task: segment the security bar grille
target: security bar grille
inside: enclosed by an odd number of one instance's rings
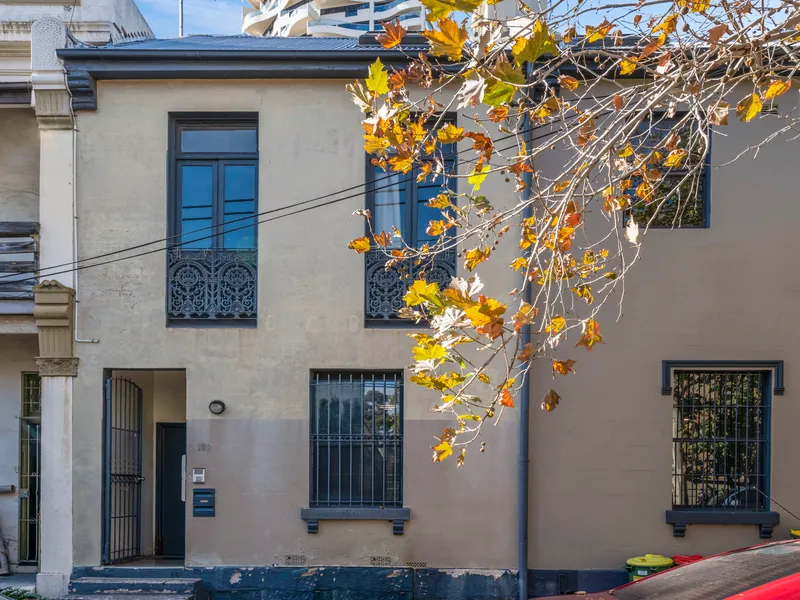
[[[39,557],[39,520],[41,468],[40,464],[41,450],[41,377],[36,373],[23,373],[22,386],[22,400],[20,424],[19,510],[19,564],[37,564]]]
[[[402,372],[386,373],[346,372],[315,372],[311,374],[310,503],[312,507],[402,507]]]
[[[763,511],[769,509],[769,424],[770,420],[769,373],[761,371],[676,371],[674,375],[673,432],[673,509],[709,509]]]

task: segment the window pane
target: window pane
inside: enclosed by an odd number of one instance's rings
[[[180,181],[181,213],[181,227],[183,248],[211,248],[213,240],[210,236],[215,232],[211,229],[212,223],[213,189],[213,167],[209,165],[182,165]]]
[[[237,128],[199,128],[185,127],[181,129],[181,152],[230,153],[242,153],[257,152],[257,136],[255,127],[243,127]]]
[[[405,241],[406,237],[405,225],[406,219],[406,209],[405,178],[409,176],[398,173],[388,174],[379,167],[375,166],[375,201],[374,228],[376,233],[386,232],[391,235],[394,227],[398,228]]]
[[[702,174],[687,179],[685,173],[666,176],[659,184],[655,186],[653,202],[647,203],[632,194],[641,182],[642,178],[633,178],[630,195],[633,205],[629,213],[634,215],[635,221],[641,226],[648,224],[654,227],[705,227],[705,214],[704,193],[705,181]]]
[[[444,218],[441,209],[432,208],[427,206],[427,202],[449,188],[453,190],[454,184],[452,180],[446,180],[442,175],[437,176],[429,174],[424,181],[417,184],[417,221],[416,226],[417,240],[418,246],[436,239],[425,233],[431,220],[440,220]],[[454,169],[453,161],[447,161],[444,166],[449,173]]]
[[[224,238],[224,248],[229,249],[256,248],[256,218],[245,218],[255,214],[255,195],[257,171],[255,165],[224,165],[224,217],[226,224]]]

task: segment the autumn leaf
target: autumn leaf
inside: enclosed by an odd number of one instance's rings
[[[431,22],[448,17],[452,12],[459,11],[470,13],[474,11],[482,2],[482,0],[421,0],[422,4],[428,9],[427,20]]]
[[[512,48],[512,55],[517,65],[521,65],[526,62],[533,63],[545,54],[558,55],[559,51],[554,37],[549,33],[547,24],[537,19],[534,24],[533,33],[529,38],[519,37],[517,38]]]
[[[437,131],[437,139],[444,144],[456,143],[464,138],[464,128],[460,128],[452,123],[447,123],[446,125]]]
[[[627,59],[623,59],[620,63],[620,74],[624,76],[630,75],[634,73],[637,67],[637,63],[638,59],[635,57],[631,57]]]
[[[652,54],[656,51],[663,46],[667,39],[667,35],[665,33],[661,33],[658,37],[653,39],[647,44],[638,58],[639,60],[643,59]]]
[[[613,104],[615,111],[620,111],[624,108],[625,104],[625,102],[623,98],[618,94],[616,94],[613,99]]]
[[[414,162],[414,158],[413,155],[407,156],[402,156],[398,155],[396,156],[392,156],[389,160],[389,164],[394,171],[398,171],[404,173],[409,172],[413,166]]]
[[[564,43],[568,44],[576,37],[577,33],[575,26],[569,26],[565,31],[562,37]]]
[[[449,208],[451,206],[451,202],[449,196],[443,193],[439,194],[427,202],[427,206],[432,208],[443,209]]]
[[[363,112],[368,113],[372,108],[372,100],[368,92],[360,82],[354,82],[345,86],[346,91],[350,93],[353,101],[359,108]]]
[[[688,8],[692,12],[705,12],[710,6],[710,0],[677,0],[677,6],[681,8]]]
[[[388,82],[388,75],[379,57],[375,62],[369,68],[369,75],[365,82],[368,89],[376,95],[381,95],[386,93],[389,91]]]
[[[548,412],[552,412],[559,405],[560,397],[554,390],[550,389],[545,395],[543,401],[541,405],[543,410]]]
[[[501,122],[507,118],[509,113],[508,107],[504,106],[498,106],[490,109],[487,114],[489,118],[492,122]]]
[[[677,13],[673,13],[665,18],[663,22],[662,22],[653,29],[653,32],[661,31],[665,34],[668,35],[672,33],[676,30],[678,15]]]
[[[483,165],[480,171],[475,171],[469,176],[467,180],[469,184],[474,186],[474,191],[478,191],[485,180],[489,171],[491,170],[491,165]]]
[[[517,361],[518,360],[522,362],[526,362],[530,359],[533,354],[533,347],[531,343],[527,343],[523,349],[517,357]]]
[[[452,455],[453,451],[452,446],[449,441],[441,440],[439,444],[431,447],[433,451],[433,462],[441,462],[445,460]]]
[[[487,105],[495,107],[511,101],[517,88],[514,85],[521,85],[525,83],[524,74],[509,63],[501,63],[492,73],[494,77],[487,80],[483,101]]]
[[[441,235],[445,232],[446,228],[446,221],[442,220],[431,220],[426,230],[427,235],[433,237],[437,237]]]
[[[374,241],[380,246],[385,248],[388,247],[391,242],[391,237],[389,233],[385,232],[381,232],[381,233],[373,235]]]
[[[565,189],[570,185],[571,181],[572,180],[563,180],[559,182],[558,182],[553,186],[553,190],[555,193],[559,193]]]
[[[728,25],[723,23],[709,29],[709,41],[712,47],[716,45],[720,40],[723,35],[728,32]]]
[[[371,246],[369,238],[365,236],[352,240],[348,245],[348,248],[354,250],[359,254],[368,252],[370,250]]]
[[[407,32],[407,31],[400,23],[398,18],[393,22],[383,22],[382,26],[385,32],[376,37],[377,40],[384,48],[389,49],[399,45]]]
[[[478,247],[468,251],[465,254],[465,266],[469,271],[473,271],[477,265],[489,258],[490,254],[490,249],[487,247],[482,249]]]
[[[584,330],[575,347],[582,346],[588,350],[591,351],[594,344],[603,344],[603,338],[600,332],[600,327],[598,323],[591,318],[584,322]]]
[[[564,376],[568,375],[569,372],[575,373],[573,367],[576,362],[575,360],[570,359],[565,361],[558,360],[554,360],[552,366],[554,374],[558,373]]]
[[[482,335],[486,335],[490,340],[494,340],[503,334],[503,329],[504,319],[497,319],[485,325],[477,326],[475,329],[477,334]]]
[[[764,94],[764,98],[767,100],[771,100],[787,92],[791,87],[792,82],[791,79],[782,80],[778,79],[771,82]]]
[[[512,395],[507,389],[503,389],[500,394],[500,404],[505,407],[513,408],[515,407]]]
[[[491,380],[489,376],[484,372],[480,372],[478,375],[478,379],[482,382],[486,384],[490,384]]]
[[[675,149],[668,155],[664,163],[665,166],[671,168],[679,168],[683,161],[686,157],[688,155],[688,151],[684,149]]]
[[[518,257],[508,266],[515,271],[518,271],[523,268],[527,267],[528,263],[528,259],[524,257]]]
[[[599,42],[607,36],[614,24],[605,19],[598,27],[588,26],[586,28],[586,41],[589,43]]]
[[[628,241],[633,244],[637,243],[639,232],[639,227],[632,216],[629,219],[625,229],[625,236]]]
[[[550,323],[545,329],[546,332],[553,333],[558,333],[566,327],[566,321],[564,317],[560,316],[554,316]]]
[[[728,115],[730,106],[727,102],[721,101],[709,108],[708,113],[709,124],[717,126],[724,125],[728,125]]]
[[[577,295],[577,296],[585,300],[587,304],[592,304],[594,300],[590,285],[585,284],[581,284],[570,289]]]
[[[438,21],[438,30],[434,29],[430,31],[423,31],[422,35],[428,39],[431,43],[431,48],[430,53],[435,56],[445,56],[452,60],[459,60],[462,55],[464,45],[468,38],[468,32],[455,21],[448,18],[443,18]]]
[[[748,122],[755,118],[760,112],[762,108],[762,101],[756,93],[752,93],[752,94],[742,99],[738,104],[736,113],[738,118],[743,122]]]
[[[433,360],[436,361],[445,357],[447,353],[444,347],[434,343],[432,344],[428,344],[415,346],[412,350],[414,358],[417,361]]]
[[[365,134],[364,137],[365,142],[364,145],[364,150],[370,154],[376,154],[379,156],[386,156],[388,152],[388,148],[390,147],[390,143],[388,139],[384,137],[380,137],[370,134]]]
[[[487,298],[483,302],[467,308],[465,312],[466,317],[471,321],[474,326],[486,325],[497,320],[500,316],[504,314],[507,308],[505,304],[503,304],[492,298]]]
[[[408,291],[405,295],[404,299],[406,306],[411,307],[420,305],[429,302],[437,305],[441,305],[443,301],[439,298],[440,292],[437,282],[428,283],[424,280],[420,279],[413,282]]]
[[[576,78],[569,76],[563,75],[558,78],[559,84],[564,87],[570,91],[574,91],[578,88],[579,84],[578,80]]]

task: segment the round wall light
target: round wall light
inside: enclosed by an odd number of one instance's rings
[[[218,415],[222,414],[225,410],[226,406],[224,402],[220,400],[213,400],[209,405],[209,409],[212,414]]]

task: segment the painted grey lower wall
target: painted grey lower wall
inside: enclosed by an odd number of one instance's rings
[[[516,597],[518,582],[515,570],[449,569],[421,569],[381,567],[226,567],[181,568],[81,567],[73,570],[73,579],[92,577],[183,578],[200,578],[213,600],[505,600]],[[530,570],[529,574],[530,588],[535,598],[579,591],[602,592],[627,582],[627,573],[623,570]]]

